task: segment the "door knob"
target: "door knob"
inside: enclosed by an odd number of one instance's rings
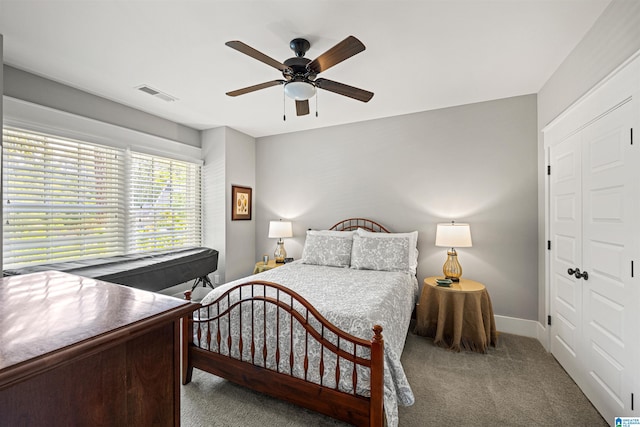
[[[576,279],[580,279],[581,277],[581,272],[579,268],[576,268],[574,271],[574,275]]]
[[[585,272],[581,272],[579,268],[574,269],[570,268],[566,271],[569,275],[573,275],[578,279],[583,278],[586,280],[588,280],[588,274],[585,270]]]

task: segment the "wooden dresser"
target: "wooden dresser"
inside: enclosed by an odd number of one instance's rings
[[[180,420],[180,319],[196,307],[193,303],[167,296],[59,272],[50,271],[0,279],[0,424],[15,426],[50,425],[138,425],[179,426]]]

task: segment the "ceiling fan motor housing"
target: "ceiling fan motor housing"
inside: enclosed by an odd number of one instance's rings
[[[312,61],[307,58],[299,57],[294,57],[288,59],[284,61],[284,65],[288,66],[291,70],[290,73],[287,69],[282,75],[289,80],[297,78],[307,78],[311,80],[317,76],[311,73],[307,70],[306,65]]]

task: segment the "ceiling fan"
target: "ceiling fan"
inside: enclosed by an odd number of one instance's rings
[[[312,61],[304,56],[309,49],[311,44],[306,39],[300,38],[293,39],[290,43],[290,47],[295,53],[295,57],[287,59],[282,63],[264,54],[240,41],[230,41],[224,44],[253,58],[281,71],[284,79],[274,80],[225,93],[233,97],[274,86],[283,85],[285,94],[296,101],[296,112],[298,116],[309,114],[309,99],[314,96],[318,88],[352,98],[366,103],[373,97],[374,93],[338,82],[322,78],[316,78],[318,74],[355,55],[365,50],[365,46],[355,36],[349,36]]]

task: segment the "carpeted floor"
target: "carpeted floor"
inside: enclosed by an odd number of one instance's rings
[[[553,357],[534,339],[505,334],[500,334],[498,346],[483,354],[467,352],[455,353],[433,346],[431,340],[409,333],[402,357],[403,366],[414,391],[416,402],[412,407],[399,407],[400,426],[556,426],[560,425],[598,427],[607,424]],[[221,426],[265,427],[270,426],[343,426],[341,422],[251,391],[201,371],[194,369],[193,381],[182,388],[182,425],[186,427]]]

